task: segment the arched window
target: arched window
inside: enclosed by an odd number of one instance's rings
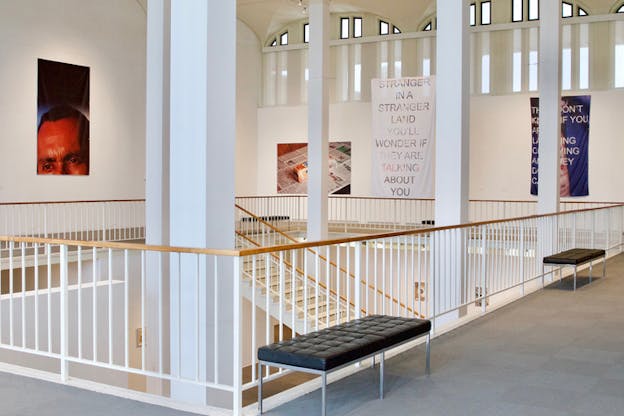
[[[385,21],[381,20],[379,22],[379,34],[382,35],[388,35],[390,31],[389,29],[390,27],[389,23]]]
[[[535,20],[539,20],[539,0],[511,0],[512,6],[512,22],[520,22],[525,20],[524,16],[525,4],[528,12],[527,20],[531,21]],[[585,9],[577,5],[575,0],[571,0],[567,1],[562,1],[561,8],[562,18],[570,18],[575,16],[574,12],[576,8],[576,16],[587,16],[588,14]]]
[[[624,13],[624,5],[622,5],[617,9],[617,13]]]
[[[382,17],[370,14],[344,14],[342,13],[337,16],[338,25],[338,30],[336,31],[337,39],[344,39],[361,38],[366,36],[389,35],[402,33],[401,29],[390,21]],[[307,45],[310,41],[310,27],[308,19],[303,19],[298,22],[291,23],[272,33],[267,39],[265,45],[272,47],[303,43]],[[374,26],[369,25],[365,27],[364,20],[378,23],[378,30],[374,33]],[[297,0],[293,0],[297,5]],[[306,4],[305,0],[302,4]]]
[[[482,1],[480,11],[481,11],[480,16],[480,24],[483,25],[487,25],[491,24],[491,1]]]
[[[528,20],[532,21],[534,20],[538,20],[539,18],[539,0],[528,0]]]

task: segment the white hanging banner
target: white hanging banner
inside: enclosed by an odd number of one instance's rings
[[[374,196],[400,198],[433,198],[434,194],[435,81],[435,77],[410,77],[397,79],[375,79],[371,80],[372,110],[372,181],[372,192]]]

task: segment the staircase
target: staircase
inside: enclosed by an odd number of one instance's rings
[[[308,263],[316,262],[317,254],[311,250],[299,250],[295,252],[285,251],[278,253],[270,253],[244,257],[242,262],[243,294],[246,298],[276,319],[282,322],[296,333],[304,333],[329,326],[352,319],[355,315],[354,304],[338,294],[322,280],[317,282],[317,278],[303,272],[304,256],[309,256]],[[247,223],[244,230],[237,230],[236,243],[238,248],[258,248],[263,246],[262,241],[270,241],[272,245],[285,245],[297,243],[296,240],[256,216],[255,226],[252,230]],[[337,267],[318,255],[320,275],[325,278],[328,272],[333,278],[338,272]],[[247,211],[243,210],[246,216],[253,215]]]

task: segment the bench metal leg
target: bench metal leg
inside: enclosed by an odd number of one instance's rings
[[[321,376],[322,380],[322,407],[321,414],[322,416],[326,416],[326,392],[327,380],[327,376],[326,372],[323,372]]]
[[[606,266],[606,253],[605,256],[603,258],[603,271],[602,276],[603,280],[605,278]]]
[[[575,264],[574,269],[574,278],[573,289],[575,292],[576,288],[576,284],[577,272],[577,267]]]
[[[385,356],[384,358],[385,353],[383,352],[381,353],[380,364],[380,381],[379,385],[380,393],[380,399],[383,399],[384,393],[384,366]]]
[[[590,261],[589,266],[589,283],[593,282],[592,281],[592,261]]]
[[[544,288],[545,282],[545,275],[544,277],[545,271],[545,267],[543,263],[542,270],[542,288]]]
[[[426,344],[426,375],[430,375],[430,334],[427,335]]]
[[[263,413],[262,404],[262,394],[263,380],[262,382],[263,376],[263,365],[260,363],[258,363],[258,375],[259,373],[258,380],[258,411],[260,415]]]

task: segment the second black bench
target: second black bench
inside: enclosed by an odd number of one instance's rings
[[[603,278],[605,277],[606,267],[606,254],[605,250],[599,249],[574,248],[549,256],[543,258],[542,277],[542,286],[544,286],[544,268],[546,265],[553,266],[574,266],[574,290],[576,290],[577,267],[585,263],[590,262],[589,280],[591,284],[592,276],[592,261],[601,258],[603,262]]]
[[[262,382],[263,366],[272,366],[321,375],[322,382],[322,416],[326,415],[326,389],[328,373],[365,359],[380,354],[380,398],[383,398],[384,352],[416,338],[426,335],[426,374],[430,372],[430,338],[431,322],[427,320],[379,315],[372,315],[337,325],[328,328],[262,347],[258,351],[259,376],[258,391],[258,401],[259,413],[262,414]]]

